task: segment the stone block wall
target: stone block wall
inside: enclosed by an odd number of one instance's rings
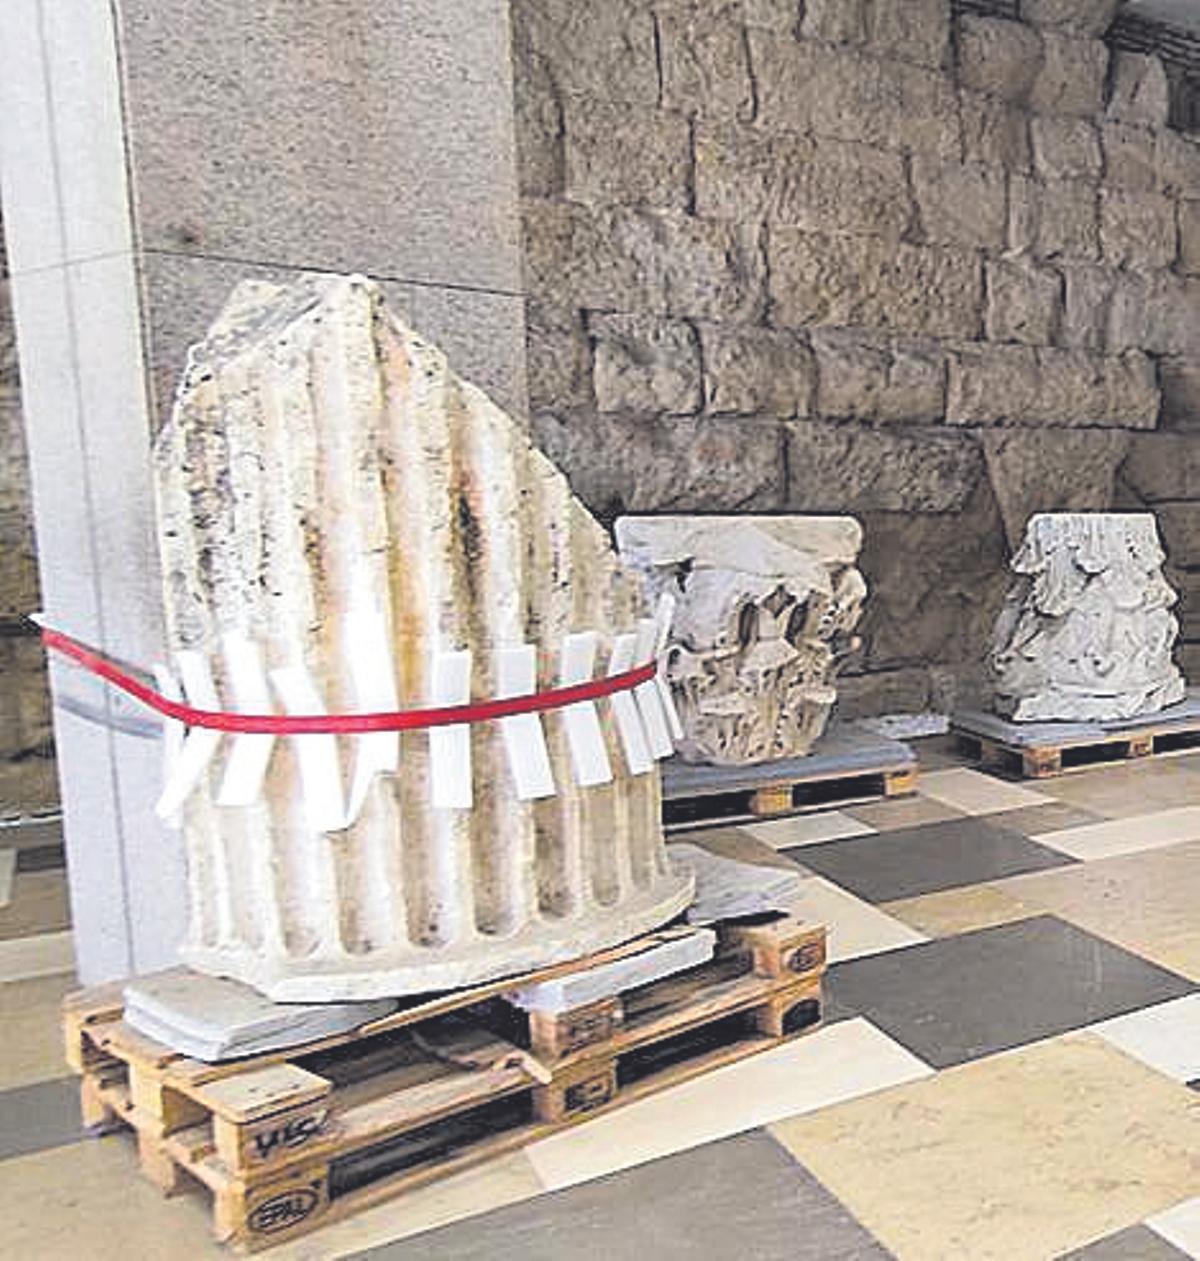
[[[528,374],[532,425],[594,511],[610,519],[623,511],[853,512],[866,527],[863,567],[872,589],[862,651],[842,692],[847,713],[945,708],[978,685],[991,625],[1007,582],[1006,561],[1031,511],[1151,503],[1164,517],[1174,576],[1188,575],[1183,624],[1200,650],[1200,459],[1184,456],[1200,425],[1200,144],[1167,127],[1167,80],[1157,58],[1111,51],[1102,39],[1116,0],[1023,0],[1024,21],[951,11],[949,0],[547,0],[513,0],[514,72],[528,308]]]
[[[28,473],[20,406],[20,387],[2,229],[0,224],[0,819],[51,807],[55,794],[48,692],[43,651],[25,616],[40,607]]]

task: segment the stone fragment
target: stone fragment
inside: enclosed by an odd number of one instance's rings
[[[972,336],[980,324],[981,268],[978,255],[961,249],[925,247],[867,238],[813,234],[782,227],[772,229],[769,238],[769,296],[774,323],[792,328],[811,325],[862,326],[943,337]]]
[[[1103,35],[1112,21],[1120,4],[1120,0],[1022,0],[1021,11],[1023,19],[1036,25],[1067,31],[1078,35],[1096,37]]]
[[[885,149],[925,152],[953,162],[962,152],[955,88],[946,76],[905,62],[884,60],[806,40],[799,41],[759,30],[750,30],[749,39],[758,95],[757,124],[872,144]]]
[[[686,415],[700,410],[700,357],[696,333],[689,324],[647,316],[625,315],[590,315],[587,328],[595,344],[594,373],[595,396],[600,412],[627,412],[650,415]]]
[[[697,896],[685,915],[690,924],[705,925],[740,917],[759,916],[788,911],[797,904],[805,877],[797,867],[787,868],[773,864],[741,861],[680,840],[672,845],[671,853],[695,873]]]
[[[1124,187],[1149,191],[1158,188],[1159,174],[1156,160],[1157,140],[1155,133],[1143,127],[1117,122],[1107,121],[1101,124],[1100,132],[1104,157],[1105,181],[1111,187]]]
[[[834,681],[838,660],[857,645],[854,634],[867,588],[854,563],[863,539],[858,523],[849,517],[674,517],[623,517],[616,524],[618,547],[627,564],[641,575],[645,597],[651,608],[666,594],[676,601],[667,673],[684,732],[677,751],[686,761],[738,765],[805,755],[823,731],[836,696]]]
[[[687,210],[691,167],[691,136],[686,118],[664,110],[646,111],[643,107],[574,96],[564,102],[566,196],[574,201],[648,206],[666,210]]]
[[[1024,110],[1005,101],[964,89],[959,96],[965,158],[967,162],[1025,172],[1030,169],[1031,157],[1028,116]]]
[[[1098,259],[1100,251],[1098,200],[1096,185],[1073,180],[1054,180],[1042,184],[1014,174],[1009,181],[1009,244],[1012,249],[1029,252],[1038,258]]]
[[[754,96],[744,30],[736,15],[712,11],[712,4],[699,4],[691,0],[667,0],[656,7],[663,87],[662,105],[686,113],[702,113],[709,118],[719,117],[749,119],[754,111]]]
[[[1164,556],[1152,514],[1050,513],[1035,515],[1028,524],[1024,542],[1011,564],[1017,577],[995,626],[991,658],[995,679],[995,711],[1015,721],[1075,721],[1122,720],[1155,713],[1185,697],[1186,685],[1170,656],[1178,627],[1170,608],[1178,599],[1161,572]]]
[[[218,704],[340,713],[414,708],[495,697],[502,686],[495,650],[528,644],[547,678],[556,678],[565,637],[586,628],[606,639],[638,629],[639,595],[598,524],[522,427],[451,371],[439,351],[412,333],[388,310],[379,287],[363,277],[304,276],[287,289],[251,281],[239,286],[206,340],[193,348],[170,421],[158,437],[154,453],[168,646],[192,689],[205,659],[217,665]],[[474,723],[462,745],[449,751],[427,731],[325,738],[302,751],[233,743],[214,772],[188,784],[175,774],[191,877],[192,916],[183,957],[195,969],[249,983],[277,1001],[344,1001],[451,988],[569,959],[625,940],[673,918],[690,900],[690,881],[670,870],[660,831],[656,773],[634,775],[619,761],[585,787],[561,725],[525,732],[525,781],[502,730]],[[621,747],[609,708],[601,707],[601,733],[609,747]],[[451,669],[466,677],[447,694]]]
[[[1093,124],[1078,118],[1036,116],[1030,122],[1036,171],[1047,179],[1099,179],[1103,164],[1098,132]]]
[[[1014,341],[1034,345],[1050,345],[1056,338],[1062,311],[1062,281],[1057,273],[1024,259],[992,259],[985,264],[987,295],[985,326],[987,338],[996,341]]]
[[[993,430],[980,435],[989,475],[998,502],[1009,547],[1016,552],[1030,517],[1039,512],[1061,512],[1102,511],[1112,504],[1115,473],[1129,448],[1130,435],[1119,431],[1045,429]]]
[[[1179,204],[1178,219],[1180,266],[1185,273],[1191,275],[1200,275],[1200,201],[1184,201]]]
[[[1155,127],[1166,127],[1169,110],[1169,83],[1160,57],[1116,49],[1109,74],[1107,116],[1115,120]]]
[[[944,416],[946,368],[944,354],[937,344],[913,342],[858,330],[813,329],[811,339],[817,363],[818,388],[817,411],[822,417],[887,422],[937,422]]]
[[[1089,264],[1061,264],[1060,268],[1065,280],[1065,306],[1061,329],[1061,340],[1066,347],[1102,352],[1107,348],[1107,331],[1110,305],[1117,281],[1115,274],[1107,268]]]
[[[798,421],[787,426],[789,479],[785,506],[794,511],[808,512],[851,511],[882,511],[924,513],[949,513],[961,509],[982,475],[982,459],[977,445],[966,436],[932,428],[871,429],[861,425]]]
[[[1177,233],[1174,201],[1160,194],[1119,190],[1104,190],[1100,199],[1100,236],[1105,261],[1117,267],[1150,268],[1165,268],[1175,260],[1177,249]]]
[[[1003,249],[1006,233],[1007,205],[1006,179],[1003,171],[983,166],[970,166],[959,163],[943,164],[917,155],[912,162],[913,180],[922,225],[926,238],[931,242],[985,249]]]
[[[705,408],[711,413],[721,415],[760,415],[785,418],[809,415],[815,376],[812,353],[800,335],[786,330],[779,331],[760,327],[740,328],[721,325],[705,325],[700,329],[703,352]]]
[[[1030,106],[1041,112],[1055,114],[1095,115],[1101,111],[1108,61],[1108,48],[1102,41],[1081,39],[1045,32],[1043,36],[1043,63],[1030,95]]]
[[[907,60],[936,69],[942,68],[948,57],[951,25],[949,0],[873,0],[867,12],[868,42],[880,55]]]
[[[989,95],[1020,103],[1026,101],[1040,70],[1042,61],[1042,43],[1038,34],[1022,22],[965,13],[958,21],[958,56],[959,78],[963,86]]]

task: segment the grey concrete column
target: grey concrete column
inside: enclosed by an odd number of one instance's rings
[[[0,190],[10,259],[44,605],[52,621],[134,662],[151,663],[161,655],[160,599],[149,466],[151,437],[168,409],[187,345],[199,338],[235,283],[245,277],[285,279],[306,270],[361,271],[383,281],[418,329],[447,349],[458,370],[519,414],[525,410],[524,335],[507,0],[307,0],[302,4],[251,4],[236,0],[5,0],[0,6]],[[80,976],[89,982],[172,962],[186,903],[181,847],[151,814],[159,783],[159,742],[140,733],[137,708],[57,665],[51,674]],[[98,710],[100,723],[62,708]]]

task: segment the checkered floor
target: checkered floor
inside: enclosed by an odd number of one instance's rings
[[[795,862],[803,871],[803,906],[832,930],[825,1025],[802,1039],[680,1086],[271,1252],[272,1258],[645,1258],[992,1259],[1200,1257],[1200,889],[1200,755],[1092,770],[1033,785],[1008,782],[961,765],[937,742],[921,742],[923,774],[916,797],[689,835],[687,839],[763,862]],[[0,984],[0,1224],[8,1255],[30,1258],[107,1257],[119,1237],[123,1255],[169,1260],[223,1255],[208,1240],[203,1200],[162,1201],[136,1177],[132,1148],[123,1138],[79,1141],[72,1086],[58,1058],[57,1002],[71,980],[60,972]],[[63,911],[48,892],[49,853],[10,862],[9,904],[0,910],[0,977],[53,971]],[[41,937],[23,937],[5,923],[25,925],[44,912]]]

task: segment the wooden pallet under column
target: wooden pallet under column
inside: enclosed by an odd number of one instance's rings
[[[139,1034],[124,1022],[121,985],[82,990],[63,1003],[67,1060],[80,1076],[83,1123],[97,1132],[128,1126],[136,1133],[142,1173],[169,1195],[193,1179],[212,1193],[215,1237],[247,1253],[308,1232],[370,1205],[789,1039],[820,1022],[826,928],[778,916],[719,925],[717,955],[705,964],[566,1011],[525,1013],[502,996],[519,986],[598,968],[698,931],[687,927],[668,929],[575,963],[423,1001],[351,1033],[236,1061],[208,1063],[185,1057]]]

